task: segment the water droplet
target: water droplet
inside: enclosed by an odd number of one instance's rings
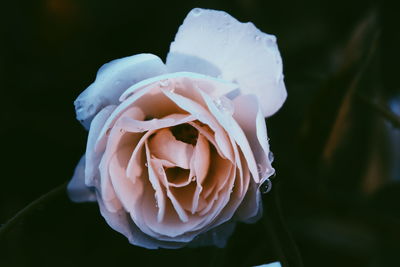
[[[129,93],[125,96],[125,100],[126,99],[130,97],[135,93],[131,92]]]
[[[92,104],[88,106],[87,110],[89,114],[93,114],[95,110],[95,106]]]
[[[156,192],[154,196],[155,198],[155,203],[156,201],[155,205],[157,209],[158,207],[158,197]]]
[[[214,101],[214,102],[218,109],[224,113],[231,115],[234,113],[234,107],[231,101],[231,100],[226,97],[223,96],[215,100]]]
[[[194,8],[192,12],[193,16],[197,17],[198,16],[202,13],[202,10],[198,8],[195,8],[195,10]]]
[[[274,161],[274,156],[273,152],[270,151],[268,155],[268,158],[271,163]]]
[[[270,191],[272,187],[272,183],[270,179],[268,178],[267,178],[260,187],[260,189],[261,193],[265,194],[269,192]]]
[[[160,81],[159,80],[159,85],[162,87],[166,87],[170,85],[168,84],[170,84],[168,79]]]
[[[196,176],[193,176],[191,179],[192,182],[196,181]]]

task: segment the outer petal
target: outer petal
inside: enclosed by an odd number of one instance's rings
[[[114,213],[107,210],[104,205],[104,204],[99,196],[98,201],[100,211],[102,215],[110,226],[115,230],[119,232],[128,238],[130,243],[142,247],[150,249],[156,249],[160,247],[176,249],[177,248],[183,247],[186,243],[174,242],[167,242],[158,240],[151,237],[143,233],[134,223],[130,218],[128,214],[122,209]]]
[[[96,198],[95,194],[90,188],[85,185],[85,155],[83,155],[80,160],[75,170],[74,174],[67,187],[67,192],[70,199],[75,202],[79,202],[96,201]]]
[[[167,67],[170,72],[183,71],[195,72],[213,76],[238,83],[242,94],[255,94],[262,102],[263,116],[269,116],[276,112],[282,105],[287,95],[283,79],[281,58],[277,46],[275,36],[266,34],[257,29],[252,23],[241,23],[223,11],[219,11],[195,8],[188,14],[180,28],[171,46],[167,59]]]
[[[266,264],[255,266],[253,267],[279,267],[283,266],[279,263],[281,262],[275,262],[267,264]]]
[[[74,103],[75,106],[77,119],[81,122],[86,129],[88,129],[93,118],[105,105],[118,104],[118,100],[122,93],[133,84],[148,78],[166,73],[166,70],[164,63],[156,56],[151,54],[139,54],[132,56],[123,58],[112,61],[102,66],[97,73],[96,80],[84,91],[77,98]]]
[[[234,110],[244,110],[247,112],[235,112],[233,117],[243,130],[249,142],[257,163],[258,170],[260,174],[260,185],[270,176],[275,172],[271,164],[272,163],[268,156],[270,151],[265,120],[259,107],[259,104],[256,97],[252,95],[241,95],[233,100]]]
[[[99,169],[98,169],[100,162],[102,156],[104,151],[96,151],[95,146],[98,136],[104,124],[113,111],[117,107],[112,105],[111,105],[104,108],[97,114],[93,120],[93,122],[90,126],[90,130],[88,136],[86,151],[86,155],[85,178],[85,183],[89,186],[94,186],[94,178],[98,175]]]

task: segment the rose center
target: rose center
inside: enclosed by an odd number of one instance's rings
[[[193,145],[195,145],[197,141],[198,136],[198,132],[195,128],[188,124],[182,124],[169,128],[176,139],[177,140]]]

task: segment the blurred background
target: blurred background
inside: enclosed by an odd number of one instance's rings
[[[267,121],[271,147],[275,155],[274,167],[277,171],[272,191],[264,196],[264,218],[254,225],[238,225],[225,249],[208,248],[153,251],[131,246],[124,237],[109,228],[99,213],[97,204],[73,204],[62,193],[27,216],[4,235],[0,243],[0,266],[95,266],[128,264],[134,266],[248,266],[279,260],[287,266],[400,266],[400,122],[399,65],[399,21],[395,6],[375,1],[326,1],[309,0],[300,2],[251,0],[119,1],[91,0],[55,0],[27,1],[2,1],[0,56],[1,111],[0,116],[1,167],[0,190],[0,224],[4,223],[25,206],[46,192],[68,180],[85,148],[87,133],[75,118],[73,101],[93,80],[99,67],[110,60],[144,52],[153,53],[165,59],[170,43],[188,11],[195,7],[225,10],[240,21],[251,21],[262,31],[276,35],[283,60],[288,99],[281,110]]]

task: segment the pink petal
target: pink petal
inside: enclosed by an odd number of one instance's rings
[[[194,148],[193,145],[188,144],[178,140],[176,140],[174,136],[169,129],[162,129],[157,131],[155,135],[150,139],[149,143],[149,147],[152,155],[158,158],[167,160],[172,163],[181,168],[189,169],[190,161],[191,160]]]
[[[246,159],[249,166],[250,171],[252,174],[253,178],[257,183],[260,180],[255,159],[252,151],[248,141],[243,131],[238,124],[232,117],[231,114],[224,112],[224,110],[220,110],[209,96],[205,94],[200,91],[210,111],[214,116],[222,127],[224,128],[240,147]]]

